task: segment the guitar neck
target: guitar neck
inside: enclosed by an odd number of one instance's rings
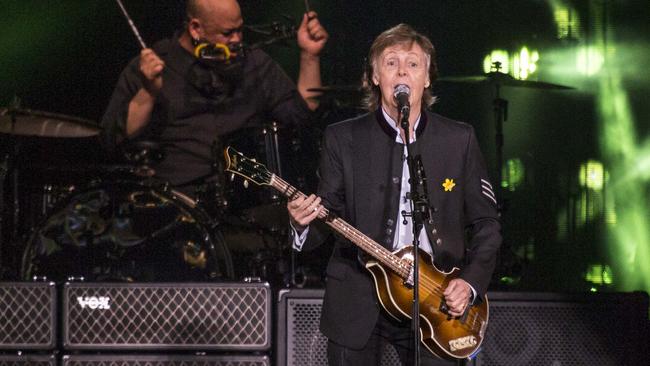
[[[411,269],[411,265],[400,258],[393,254],[387,249],[376,242],[342,219],[334,215],[330,215],[330,211],[325,207],[319,214],[318,218],[322,220],[328,225],[370,255],[399,275],[405,279],[409,277]],[[283,194],[290,199],[296,197],[306,197],[306,195],[276,175],[272,174],[269,185]]]

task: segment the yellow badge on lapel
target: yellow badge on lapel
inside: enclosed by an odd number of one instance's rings
[[[453,179],[446,178],[444,183],[442,183],[443,188],[444,186],[444,191],[452,191],[453,187],[457,184],[455,184]]]

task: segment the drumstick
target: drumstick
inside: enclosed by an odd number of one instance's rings
[[[310,5],[309,0],[304,0],[305,6],[305,14],[307,14],[308,18],[308,20],[311,20],[316,17],[314,16],[310,16],[309,14],[311,10],[311,9]]]
[[[116,0],[116,1],[121,9],[131,28],[133,32],[140,44],[143,49],[147,47],[145,43],[139,33],[139,32],[122,3],[121,0]],[[307,1],[309,0],[304,0]]]

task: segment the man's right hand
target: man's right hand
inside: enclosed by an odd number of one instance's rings
[[[158,56],[152,49],[146,48],[141,51],[140,58],[140,71],[143,77],[144,88],[152,95],[157,95],[162,88],[163,82],[162,75],[165,65],[164,61],[158,57]]]
[[[321,199],[313,194],[307,197],[298,197],[287,203],[287,207],[292,224],[296,230],[300,233],[315,219],[317,218],[324,206],[320,205]]]
[[[162,89],[163,83],[162,75],[165,65],[164,63],[152,49],[142,49],[140,56],[140,62],[139,67],[143,84],[143,86],[133,97],[129,103],[126,125],[126,136],[128,137],[136,135],[145,128],[150,121],[156,98],[159,93]]]

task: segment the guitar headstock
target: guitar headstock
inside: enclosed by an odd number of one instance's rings
[[[228,171],[241,176],[259,185],[270,185],[272,174],[264,165],[248,158],[230,146],[224,150],[224,154],[226,162],[226,171]]]

